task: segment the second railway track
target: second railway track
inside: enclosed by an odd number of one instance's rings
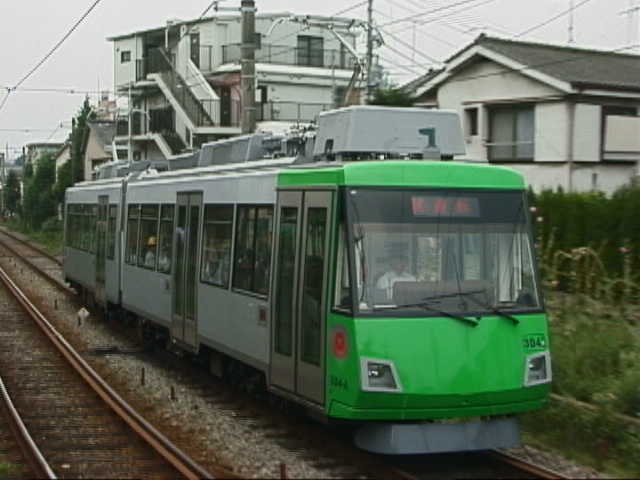
[[[61,478],[106,477],[117,478],[130,477],[161,478],[181,476],[188,478],[200,478],[211,476],[180,453],[176,448],[164,441],[150,425],[137,421],[135,412],[128,411],[99,379],[92,376],[78,355],[73,352],[54,329],[44,334],[25,313],[25,309],[38,318],[35,307],[23,296],[18,302],[21,293],[5,272],[0,269],[0,275],[4,284],[0,291],[0,316],[0,369],[9,392],[29,431],[57,476]],[[83,370],[81,374],[85,381],[70,366],[70,360]],[[56,349],[45,336],[64,347],[64,351]],[[49,323],[42,317],[37,320],[42,324]],[[105,404],[105,396],[110,397],[110,405]],[[9,291],[15,292],[16,298],[9,297]],[[93,385],[90,390],[86,381]]]

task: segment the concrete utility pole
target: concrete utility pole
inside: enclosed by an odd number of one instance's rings
[[[0,153],[0,200],[1,204],[0,209],[0,215],[4,214],[5,208],[5,198],[6,194],[5,189],[5,163],[8,159],[9,151],[8,147],[8,143],[6,143],[6,155]]]
[[[242,39],[241,50],[241,127],[242,133],[251,133],[255,131],[256,125],[256,106],[255,97],[256,93],[255,54],[255,4],[254,0],[241,0]]]
[[[366,98],[367,104],[371,99],[372,95],[371,74],[372,70],[373,48],[373,0],[368,0],[368,17],[367,40],[366,63]]]

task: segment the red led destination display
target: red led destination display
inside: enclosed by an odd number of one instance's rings
[[[441,196],[411,196],[411,205],[413,216],[432,217],[442,216],[457,217],[466,217],[475,218],[480,217],[480,209],[479,202],[477,197]]]

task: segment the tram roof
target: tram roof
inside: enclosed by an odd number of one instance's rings
[[[526,188],[523,176],[511,168],[492,165],[449,161],[421,161],[417,160],[397,161],[384,160],[386,161],[366,161],[327,165],[322,168],[295,168],[285,169],[280,172],[278,182],[279,187],[334,186],[338,185],[359,186],[384,186],[415,188],[435,187],[448,188],[474,188],[515,189],[522,190]]]

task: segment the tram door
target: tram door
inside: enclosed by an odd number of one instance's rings
[[[106,306],[106,268],[105,268],[107,245],[107,232],[108,196],[99,196],[98,199],[96,242],[95,279],[95,298],[97,305]]]
[[[319,404],[324,404],[325,386],[325,350],[326,322],[325,317],[327,266],[332,200],[332,192],[311,191],[303,192],[279,192],[278,200],[276,254],[272,291],[272,311],[270,381],[273,385],[304,397]]]
[[[199,234],[200,214],[202,207],[202,193],[178,193],[177,198],[177,216],[174,235],[174,248],[172,292],[172,316],[171,333],[173,338],[195,348],[197,344],[197,287],[198,243]]]

